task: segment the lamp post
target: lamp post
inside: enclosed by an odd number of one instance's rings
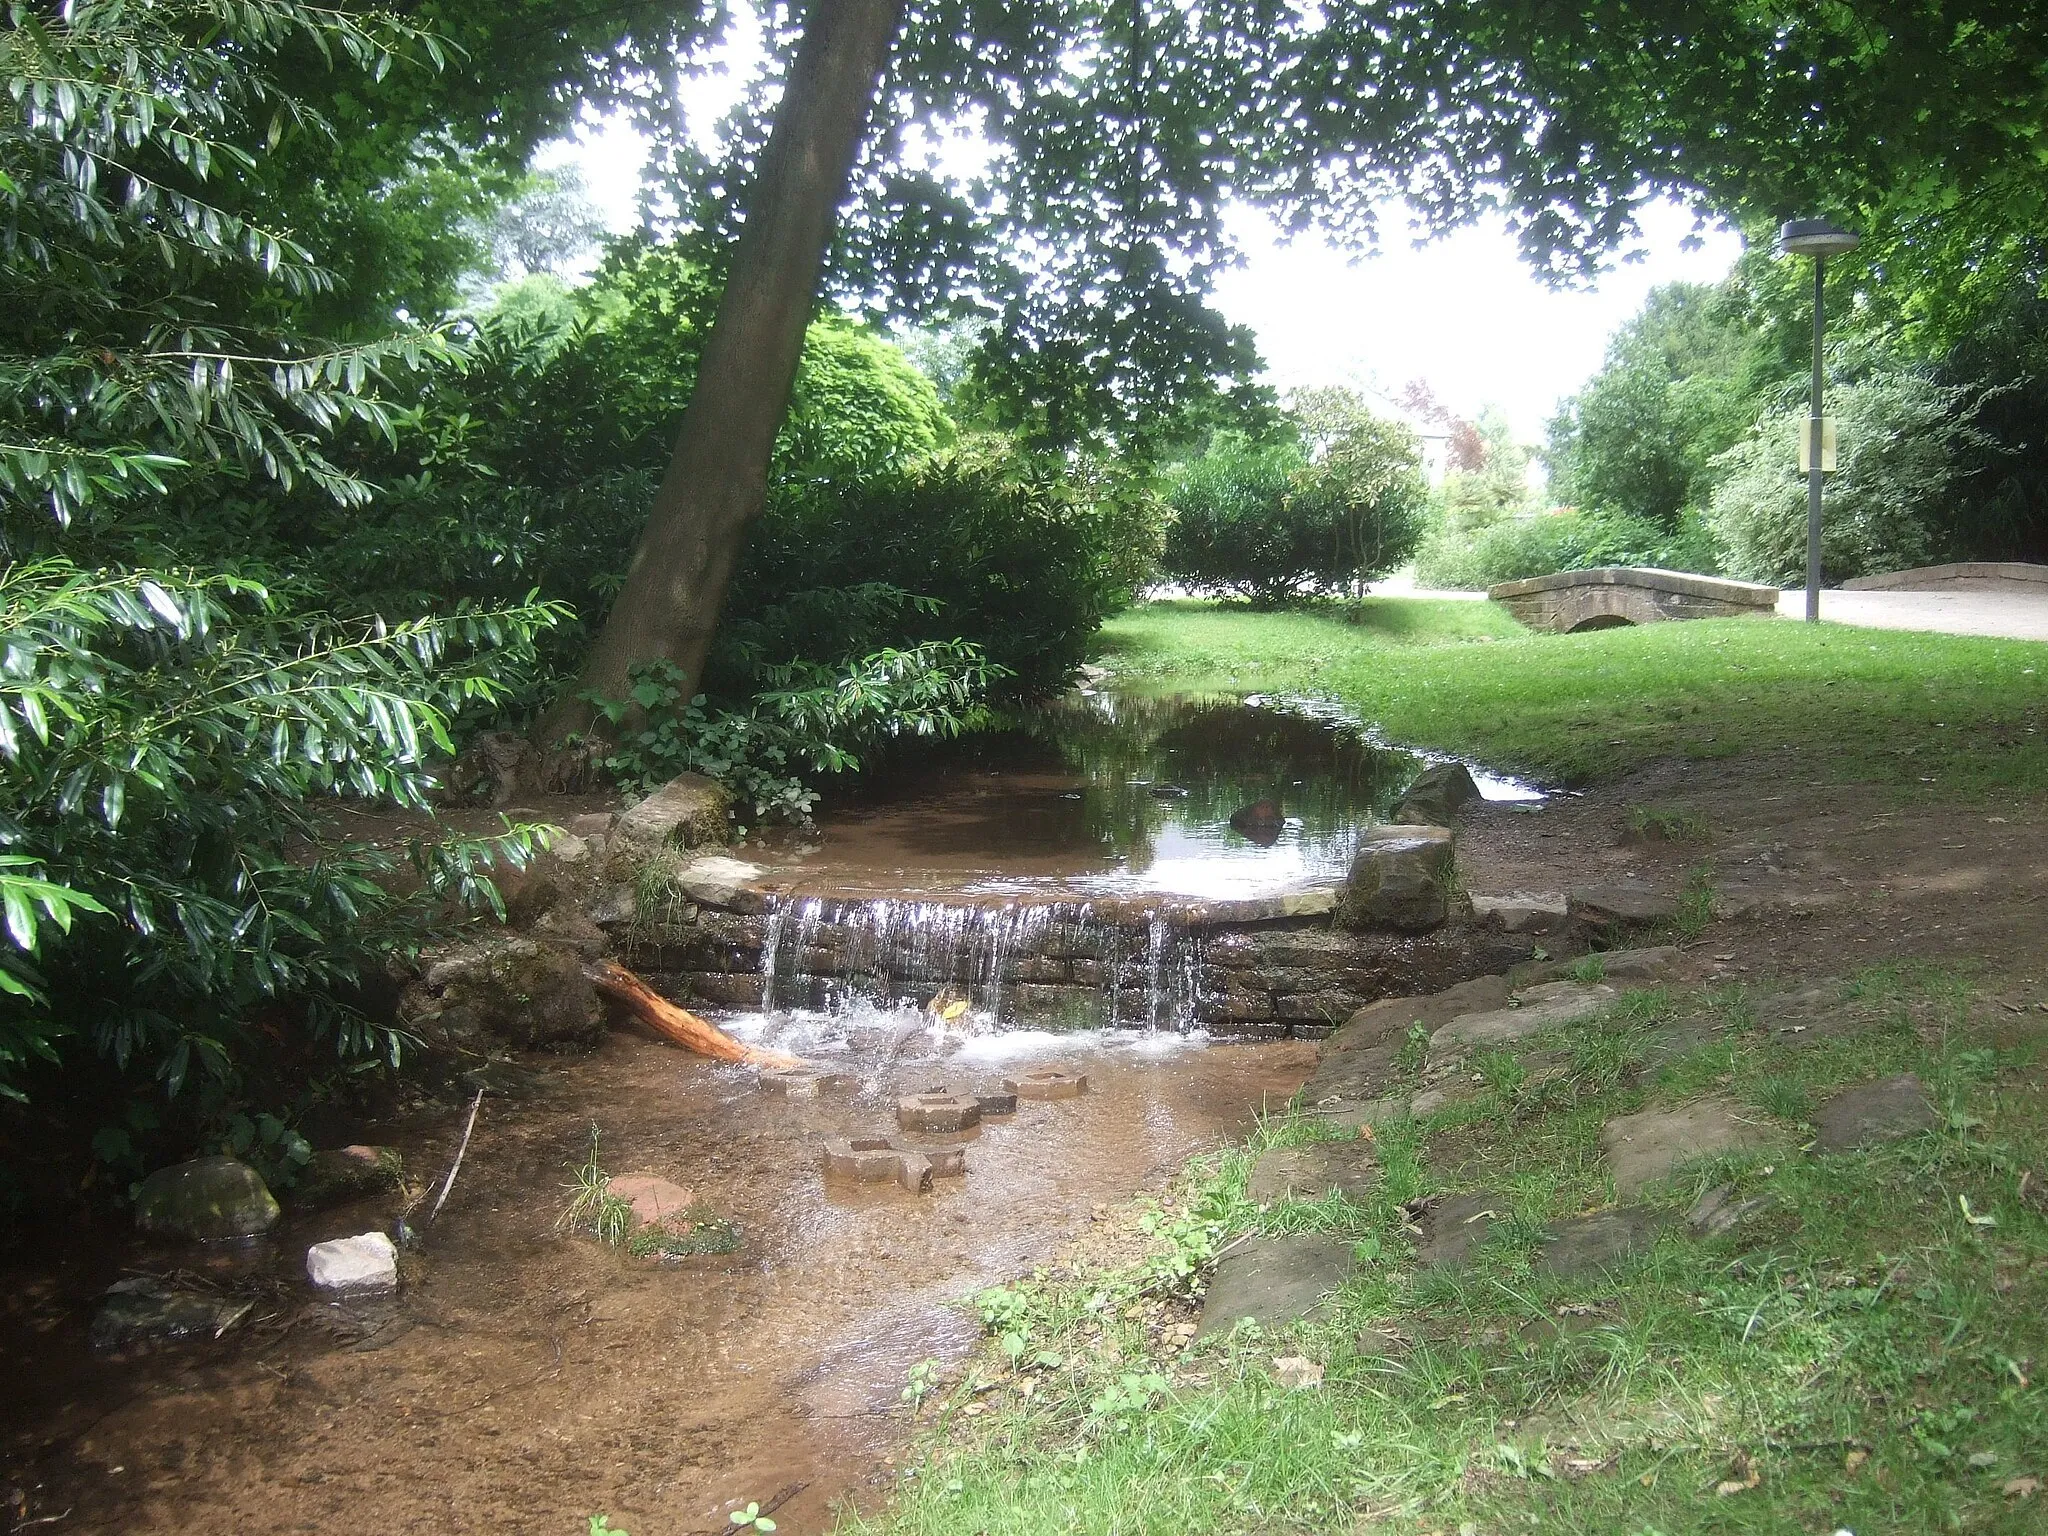
[[[1809,622],[1818,622],[1822,567],[1822,456],[1824,383],[1823,360],[1825,270],[1827,257],[1855,250],[1861,237],[1824,219],[1803,219],[1784,222],[1776,244],[1781,253],[1810,256],[1814,262],[1812,375],[1807,433],[1808,481],[1808,523],[1805,618]]]

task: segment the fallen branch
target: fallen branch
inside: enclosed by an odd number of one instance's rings
[[[703,1019],[660,996],[633,972],[611,960],[599,960],[585,965],[584,973],[593,985],[643,1023],[674,1042],[704,1056],[772,1070],[788,1070],[804,1065],[801,1059],[787,1053],[755,1047],[738,1040]]]
[[[477,1118],[485,1090],[480,1088],[473,1102],[457,1152],[439,1194],[424,1224],[430,1228],[448,1197],[464,1159]]]

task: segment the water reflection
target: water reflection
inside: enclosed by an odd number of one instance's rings
[[[1334,879],[1347,867],[1360,828],[1388,816],[1397,798],[1430,759],[1376,742],[1355,722],[1281,700],[1098,693],[1073,696],[1023,714],[1007,730],[978,734],[938,757],[925,753],[853,803],[828,813],[817,860],[849,883],[893,873],[914,887],[1026,894],[1055,886],[1080,896],[1153,893],[1215,899],[1267,896]],[[1502,779],[1481,778],[1491,798],[1524,798],[1533,793]]]

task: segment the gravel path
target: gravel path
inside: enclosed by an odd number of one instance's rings
[[[2048,641],[2048,596],[1998,591],[1964,589],[1934,592],[1824,590],[1821,597],[1821,617],[1825,621],[1855,626]],[[1789,589],[1780,594],[1778,609],[1780,616],[1802,620],[1806,600],[1803,589]]]

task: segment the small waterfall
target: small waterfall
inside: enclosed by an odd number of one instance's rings
[[[984,903],[888,898],[857,899],[810,896],[772,900],[761,918],[760,995],[762,1008],[860,1002],[881,1006],[925,1007],[943,993],[953,994],[1008,1027],[1103,1025],[1185,1031],[1193,1026],[1200,979],[1199,935],[1161,909],[1106,917],[1089,903],[1009,901]]]

